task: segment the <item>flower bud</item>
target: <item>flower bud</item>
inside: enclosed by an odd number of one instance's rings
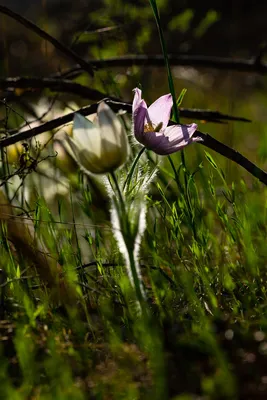
[[[98,106],[97,113],[97,122],[93,123],[80,114],[76,113],[74,118],[73,127],[73,137],[66,137],[67,140],[74,154],[75,159],[80,167],[94,174],[103,174],[111,172],[122,165],[126,162],[129,150],[128,140],[125,130],[116,114],[111,109],[108,105],[103,102]]]

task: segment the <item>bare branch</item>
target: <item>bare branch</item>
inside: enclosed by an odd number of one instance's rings
[[[5,79],[0,79],[0,89],[13,89],[17,88],[28,89],[30,92],[34,89],[40,89],[40,90],[48,88],[52,91],[59,92],[64,92],[71,93],[90,100],[95,101],[99,101],[105,97],[106,95],[95,89],[91,89],[86,86],[77,83],[70,80],[67,80],[52,78],[26,77],[9,77]]]
[[[118,99],[109,96],[95,89],[91,89],[78,83],[67,80],[54,78],[18,77],[10,78],[0,79],[0,89],[9,89],[20,88],[32,90],[33,88],[38,89],[43,89],[48,88],[51,90],[58,92],[65,92],[77,95],[93,101],[100,101],[104,98],[108,99],[122,105],[122,108],[129,113],[131,107],[130,103],[123,103]],[[233,121],[251,122],[249,119],[241,117],[234,117],[217,111],[197,109],[187,109],[181,108],[181,116],[185,118],[197,119],[208,120],[206,121],[221,123],[222,120]]]
[[[262,62],[261,58],[256,57],[255,59],[236,59],[221,57],[190,55],[183,55],[169,54],[169,61],[171,66],[185,66],[202,67],[228,71],[230,70],[242,72],[252,72],[260,74],[267,74],[267,64]],[[140,55],[136,54],[134,55],[130,55],[110,58],[102,60],[90,60],[91,64],[98,69],[113,67],[149,66],[158,67],[164,67],[165,63],[164,58],[161,54],[151,55]],[[70,79],[77,76],[82,70],[77,66],[75,67],[60,74],[60,73],[53,75],[57,77],[61,76]]]
[[[49,121],[38,126],[15,134],[4,138],[0,140],[0,148],[3,148],[20,141],[24,141],[44,132],[50,131],[71,122],[73,119],[75,112],[71,112],[71,113]],[[83,115],[90,115],[96,112],[98,103],[93,104],[82,108],[77,111]]]
[[[243,59],[235,59],[220,57],[205,56],[185,55],[179,55],[169,54],[169,60],[170,64],[176,66],[186,66],[205,67],[226,70],[233,70],[247,72],[254,72],[264,74],[267,72],[267,64],[260,62],[256,59],[247,60]],[[144,66],[165,66],[164,56],[160,55],[151,56],[143,55],[131,55],[125,56],[111,58],[104,60],[91,60],[93,66],[99,69],[109,67],[127,67],[135,65]]]
[[[76,62],[81,68],[87,72],[92,76],[94,75],[93,70],[91,63],[84,60],[80,56],[70,49],[46,32],[30,21],[6,7],[0,4],[0,13],[4,14],[10,17],[18,22],[52,44],[66,56]]]
[[[194,135],[200,136],[203,140],[201,144],[213,150],[227,158],[235,162],[244,168],[255,177],[259,179],[263,183],[267,186],[267,173],[262,170],[238,152],[208,135],[198,131]],[[41,133],[55,129],[72,121],[75,113],[73,112],[45,123],[37,127],[20,132],[0,140],[0,149],[21,141],[26,140]],[[132,103],[117,102],[108,98],[104,100],[108,103],[115,113],[121,110],[131,113],[132,109]],[[91,115],[97,111],[98,103],[94,103],[94,104],[87,106],[76,111],[85,116]],[[181,109],[179,114],[183,117],[190,117],[191,112],[191,119],[199,117],[200,110],[185,110]],[[203,111],[203,113],[208,113],[208,111]],[[214,112],[216,115],[221,113]]]
[[[235,150],[215,139],[208,134],[203,133],[197,130],[193,136],[202,137],[203,141],[199,143],[213,150],[241,166],[245,169],[252,175],[258,179],[267,186],[267,173],[258,167],[241,154]]]
[[[58,128],[72,121],[76,112],[78,112],[85,116],[89,116],[97,112],[98,103],[94,103],[94,104],[86,106],[76,111],[52,120],[45,123],[34,128],[29,129],[4,138],[0,140],[0,149],[6,147],[19,141],[23,141],[42,133],[48,131]],[[203,110],[189,109],[185,109],[181,108],[180,113],[181,117],[192,119],[209,120],[218,122],[217,120],[223,119],[240,120],[247,122],[250,120],[243,119],[236,117],[228,116],[216,111]],[[116,101],[109,98],[101,99],[110,105],[114,112],[118,112],[121,110],[125,111],[128,113],[132,113],[132,104],[124,102]]]

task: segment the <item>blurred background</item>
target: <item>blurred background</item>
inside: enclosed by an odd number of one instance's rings
[[[159,171],[148,192],[148,224],[142,245],[141,260],[151,309],[161,328],[159,340],[157,330],[151,326],[153,342],[159,342],[150,354],[141,354],[136,344],[150,340],[127,310],[119,288],[126,292],[125,271],[111,233],[110,206],[105,188],[98,177],[83,175],[61,144],[64,133],[71,134],[72,127],[72,123],[39,135],[27,141],[28,149],[20,143],[0,150],[0,190],[14,207],[14,213],[24,218],[13,226],[13,236],[8,247],[6,236],[0,236],[1,268],[6,269],[11,283],[7,304],[20,319],[21,309],[14,302],[13,295],[26,310],[33,332],[26,328],[16,330],[16,352],[4,338],[0,350],[9,353],[7,362],[0,361],[0,377],[4,377],[7,369],[15,378],[15,389],[3,398],[30,399],[47,398],[46,390],[53,390],[51,399],[86,399],[97,383],[104,388],[105,397],[93,396],[89,398],[139,398],[136,391],[149,386],[154,378],[156,390],[161,384],[164,368],[171,394],[180,399],[226,399],[225,391],[232,391],[230,375],[235,374],[244,399],[267,397],[266,373],[266,329],[266,192],[263,186],[243,168],[209,149],[211,163],[207,159],[204,146],[194,143],[185,149],[186,163],[190,177],[185,197],[175,183],[168,159],[146,152],[140,159],[140,176],[145,176],[151,166],[157,164]],[[131,102],[134,88],[140,85],[148,104],[169,91],[166,68],[147,64],[110,67],[105,66],[95,70],[94,77],[83,71],[67,76],[68,80],[101,92],[98,98],[61,91],[43,84],[42,78],[63,78],[62,73],[76,67],[75,63],[35,33],[3,13],[5,6],[31,21],[86,60],[105,60],[112,57],[162,54],[155,20],[148,0],[0,0],[0,139],[39,125],[109,96]],[[258,68],[267,60],[267,2],[238,0],[157,0],[168,53],[177,55],[225,57],[255,62],[255,70],[243,71],[192,66],[171,66],[177,98],[184,87],[188,89],[181,107],[218,111],[230,115],[247,118],[252,122],[211,123],[204,120],[180,119],[184,123],[197,122],[200,130],[236,149],[262,168],[267,170],[267,78]],[[39,265],[39,253],[61,265],[76,285],[76,272],[83,285],[84,299],[88,304],[92,326],[87,334],[71,314],[71,325],[63,323],[63,309],[56,312],[45,305],[48,300],[32,276],[32,266]],[[21,228],[25,223],[44,246],[37,252],[35,244],[27,247],[27,236]],[[36,78],[35,84],[22,87],[6,84],[8,77]],[[124,180],[139,146],[135,144],[128,164],[118,172],[119,180]],[[122,118],[131,139],[131,116],[125,113]],[[181,152],[172,156],[174,169],[181,164]],[[75,347],[71,343],[71,329],[83,332],[75,337]],[[34,323],[48,313],[47,325]],[[256,397],[250,397],[252,380],[256,386]],[[13,355],[17,352],[23,373],[18,372],[18,362]],[[160,367],[161,351],[167,354],[164,364]],[[245,341],[248,329],[252,329],[248,347]],[[147,398],[166,398],[153,395],[149,388]],[[12,209],[4,218],[13,221]],[[23,376],[23,387],[18,382],[17,375]],[[79,395],[78,389],[84,387],[85,397]],[[9,388],[7,381],[1,385],[1,394],[4,387]],[[243,325],[237,334],[237,322]],[[224,349],[228,349],[228,355],[224,359]],[[187,397],[192,390],[197,395]],[[14,251],[14,236],[16,248],[19,258]],[[33,352],[34,341],[39,343]]]
[[[87,60],[104,59],[132,54],[161,54],[161,48],[154,18],[148,1],[100,0],[101,1],[85,0],[72,1],[64,0],[46,0],[30,1],[2,0],[0,5],[7,6],[14,11],[29,19]],[[265,60],[267,6],[264,2],[232,1],[202,1],[184,0],[179,2],[168,0],[159,0],[158,3],[168,51],[173,54],[227,57],[235,59],[255,60],[260,57],[261,63]],[[204,67],[176,66],[172,68],[177,96],[184,87],[188,90],[183,102],[183,107],[209,109],[250,119],[251,123],[232,122],[227,124],[216,124],[198,120],[200,130],[207,132],[227,144],[234,147],[263,168],[267,168],[267,134],[266,95],[267,83],[265,75],[255,72],[243,72]],[[0,44],[0,76],[3,80],[8,77],[50,77],[75,66],[73,62],[65,57],[48,42],[6,15],[0,14],[1,21]],[[132,89],[141,84],[147,102],[152,102],[156,97],[169,91],[165,67],[143,66],[116,67],[99,69],[93,78],[84,72],[76,76],[75,81],[91,88],[97,89],[107,95],[115,96],[127,101],[132,101]],[[8,124],[2,129],[16,129],[24,122],[17,114],[29,117],[29,105],[35,109],[40,107],[39,116],[52,101],[58,117],[71,103],[75,108],[91,103],[90,99],[83,99],[73,94],[55,94],[50,90],[32,89],[28,90],[2,90],[0,97],[17,111],[9,110]],[[219,165],[227,170],[230,180],[235,177],[236,166],[218,155]],[[196,145],[194,149],[188,149],[189,158],[198,162],[201,158],[203,149]],[[1,103],[0,113],[4,125],[6,123],[6,104]],[[244,179],[249,180],[248,174],[239,168],[239,172]]]
[[[111,52],[113,47],[113,53],[138,52],[152,53],[161,52],[152,13],[148,2],[141,1],[103,0],[97,1],[78,0],[74,2],[67,0],[26,0],[22,2],[18,0],[2,0],[1,5],[6,6],[25,17],[31,20],[66,44],[72,45],[89,57],[94,57],[98,56],[96,48],[97,40],[102,41],[105,48],[109,41]],[[251,2],[243,0],[227,1],[212,1],[206,0],[200,4],[197,0],[185,0],[177,2],[170,0],[159,0],[158,5],[161,12],[162,23],[165,28],[165,35],[170,53],[182,53],[239,57],[250,57],[257,56],[260,48],[266,44],[266,21],[267,5],[263,2]],[[18,61],[22,63],[38,55],[39,59],[31,60],[32,72],[41,73],[53,69],[53,65],[46,60],[45,52],[37,38],[18,24],[11,21],[9,17],[1,16],[1,56],[7,58],[9,62],[9,73],[17,73],[22,71],[15,68],[27,66],[18,65]],[[103,32],[99,35],[92,34],[96,29],[113,28]],[[27,70],[31,72],[29,64]]]

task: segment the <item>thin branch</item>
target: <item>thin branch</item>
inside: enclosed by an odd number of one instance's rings
[[[49,34],[27,19],[11,10],[7,7],[0,5],[0,13],[4,14],[15,20],[41,37],[49,42],[54,45],[54,47],[61,51],[64,55],[73,60],[80,65],[81,68],[87,72],[92,76],[94,75],[93,70],[91,63],[84,60],[80,56],[53,37]]]
[[[38,89],[43,89],[48,88],[51,90],[59,92],[71,93],[93,101],[99,101],[105,98],[120,103],[120,100],[103,93],[95,89],[91,89],[85,86],[70,80],[66,80],[54,78],[18,77],[9,77],[5,79],[0,79],[0,89],[10,89],[19,88],[28,89],[30,92],[33,88]],[[222,123],[222,120],[232,121],[251,122],[249,119],[241,117],[234,117],[217,111],[197,109],[188,109],[180,108],[181,116],[185,118],[206,120],[211,122]],[[129,112],[131,107],[130,103],[122,103],[122,108]]]
[[[247,122],[251,122],[251,120],[243,117],[237,117],[226,114],[224,114],[218,111],[209,110],[197,109],[190,109],[180,108],[179,110],[180,112],[180,116],[184,118],[202,120],[210,122],[220,123],[224,123],[221,121],[230,121]]]
[[[239,58],[235,59],[223,57],[219,57],[195,55],[183,55],[169,54],[169,61],[172,66],[185,66],[202,67],[228,71],[230,70],[242,72],[252,72],[262,74],[267,74],[267,63],[263,63],[261,58],[257,57],[253,59],[241,59]],[[99,69],[113,67],[122,67],[143,66],[164,67],[164,58],[161,54],[149,55],[130,54],[125,56],[115,57],[102,60],[90,60],[93,67]],[[70,79],[79,75],[81,71],[80,67],[76,66],[74,68],[67,70],[60,75],[59,73],[54,75],[56,77],[62,76]]]
[[[36,124],[37,123],[43,123],[43,119],[49,114],[53,107],[57,99],[57,96],[54,96],[47,109],[38,117],[36,111],[33,106],[29,103],[24,101],[21,97],[16,99],[24,111],[35,118],[34,120],[29,123],[26,119],[26,122],[20,126],[16,128],[12,128],[8,129],[6,125],[4,128],[0,128],[0,135],[3,134],[6,136],[14,134],[20,131],[28,126],[30,128],[32,123]]]
[[[213,150],[227,158],[235,162],[244,168],[255,177],[259,179],[263,183],[267,186],[267,173],[262,170],[238,152],[208,135],[198,131],[194,135],[201,137],[203,140],[201,144]],[[75,113],[73,112],[45,123],[37,127],[20,132],[0,140],[0,149],[6,147],[19,141],[23,141],[33,137],[41,133],[55,129],[72,121]],[[108,99],[103,99],[108,103],[115,113],[121,110],[131,113],[132,109],[132,104],[130,103],[117,102],[106,98]],[[94,104],[87,106],[76,111],[85,116],[90,115],[97,112],[98,103],[94,103]],[[187,115],[183,115],[183,109],[181,109],[179,115],[189,117],[190,111],[194,116],[194,114],[199,116],[199,109],[197,112],[193,110],[185,110]]]
[[[256,59],[247,60],[245,59],[235,59],[220,57],[189,55],[181,55],[169,54],[169,60],[172,66],[187,66],[204,67],[225,70],[231,70],[247,72],[254,72],[262,74],[267,73],[267,64],[260,62]],[[132,55],[128,56],[124,56],[111,58],[104,60],[91,60],[92,65],[97,68],[116,67],[143,66],[164,66],[164,59],[162,55],[146,56],[148,55]]]
[[[41,133],[53,130],[71,122],[73,120],[75,112],[68,113],[69,114],[56,118],[36,127],[26,130],[4,138],[0,140],[0,149],[16,143],[20,141],[24,141],[33,137]],[[98,103],[93,104],[85,107],[76,111],[85,116],[90,115],[96,113],[97,109]]]
[[[76,111],[60,117],[49,121],[43,124],[38,126],[15,134],[4,138],[0,140],[0,149],[8,146],[15,143],[29,139],[37,135],[60,127],[72,121],[76,112],[78,112],[84,116],[88,116],[93,114],[97,112],[98,103],[94,103],[94,104],[86,106]],[[205,120],[211,120],[220,118],[223,119],[230,119],[235,120],[250,121],[243,118],[233,117],[222,114],[216,111],[212,111],[191,109],[186,109],[180,108],[180,116],[185,118]],[[116,101],[109,98],[102,99],[112,108],[114,112],[118,112],[122,110],[128,113],[132,113],[132,104],[130,103]]]
[[[30,91],[34,89],[40,89],[40,90],[48,88],[52,91],[59,92],[71,93],[90,100],[95,101],[99,101],[105,97],[106,95],[95,89],[88,88],[88,87],[72,81],[71,80],[67,80],[52,78],[26,77],[9,77],[5,79],[0,79],[0,89],[10,89],[19,88],[26,89]]]
[[[258,179],[267,186],[267,173],[258,167],[241,154],[235,150],[215,139],[208,134],[203,133],[197,130],[193,136],[202,137],[203,141],[199,143],[213,150],[241,166],[245,169],[252,175]]]

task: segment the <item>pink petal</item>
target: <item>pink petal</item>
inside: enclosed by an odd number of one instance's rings
[[[167,95],[162,96],[155,101],[148,109],[148,113],[149,117],[148,122],[153,124],[155,127],[162,123],[162,128],[160,129],[165,130],[166,126],[167,127],[170,117],[173,102],[171,94],[167,94]]]
[[[132,112],[134,113],[136,110],[140,105],[143,102],[144,107],[147,108],[147,106],[144,100],[142,100],[142,91],[138,88],[136,88],[133,90],[135,93],[132,106]]]
[[[154,150],[157,150],[158,148],[162,148],[165,147],[165,143],[170,141],[164,136],[162,132],[147,132],[142,135],[141,140],[139,140],[143,145],[149,149],[155,151],[153,152],[158,152]]]
[[[198,128],[197,124],[193,123],[194,124],[182,125],[184,124],[178,125],[174,125],[167,127],[164,133],[168,137],[171,142],[175,142],[186,141],[184,142],[190,141],[194,133],[197,129]]]
[[[199,141],[199,138],[194,138],[192,137],[194,133],[198,128],[197,124],[192,124],[188,125],[174,125],[166,128],[165,132],[165,136],[169,143],[165,142],[164,145],[158,150],[158,154],[164,155],[171,154],[178,151],[182,150],[186,146],[195,141]]]
[[[142,144],[149,149],[160,155],[167,155],[178,151],[192,142],[202,140],[197,137],[193,137],[194,132],[198,129],[197,124],[183,125],[174,125],[167,127],[170,118],[171,110],[173,103],[171,94],[169,94],[162,96],[158,99],[147,109],[147,104],[142,98],[142,91],[136,87],[133,103],[133,128],[136,139]],[[153,127],[158,127],[157,132],[149,130]],[[146,129],[146,133],[144,130],[146,124],[151,125]]]
[[[190,125],[174,125],[166,128],[165,132],[147,132],[143,134],[141,143],[146,147],[151,150],[160,155],[166,155],[171,154],[180,150],[189,144],[195,141],[199,141],[199,138],[193,138],[192,136],[197,129],[197,124],[192,124]]]
[[[144,132],[144,128],[145,120],[147,116],[147,107],[144,101],[145,100],[142,100],[138,107],[133,113],[133,128],[134,134],[137,140],[141,143],[142,143],[142,137],[147,134],[145,133]]]

